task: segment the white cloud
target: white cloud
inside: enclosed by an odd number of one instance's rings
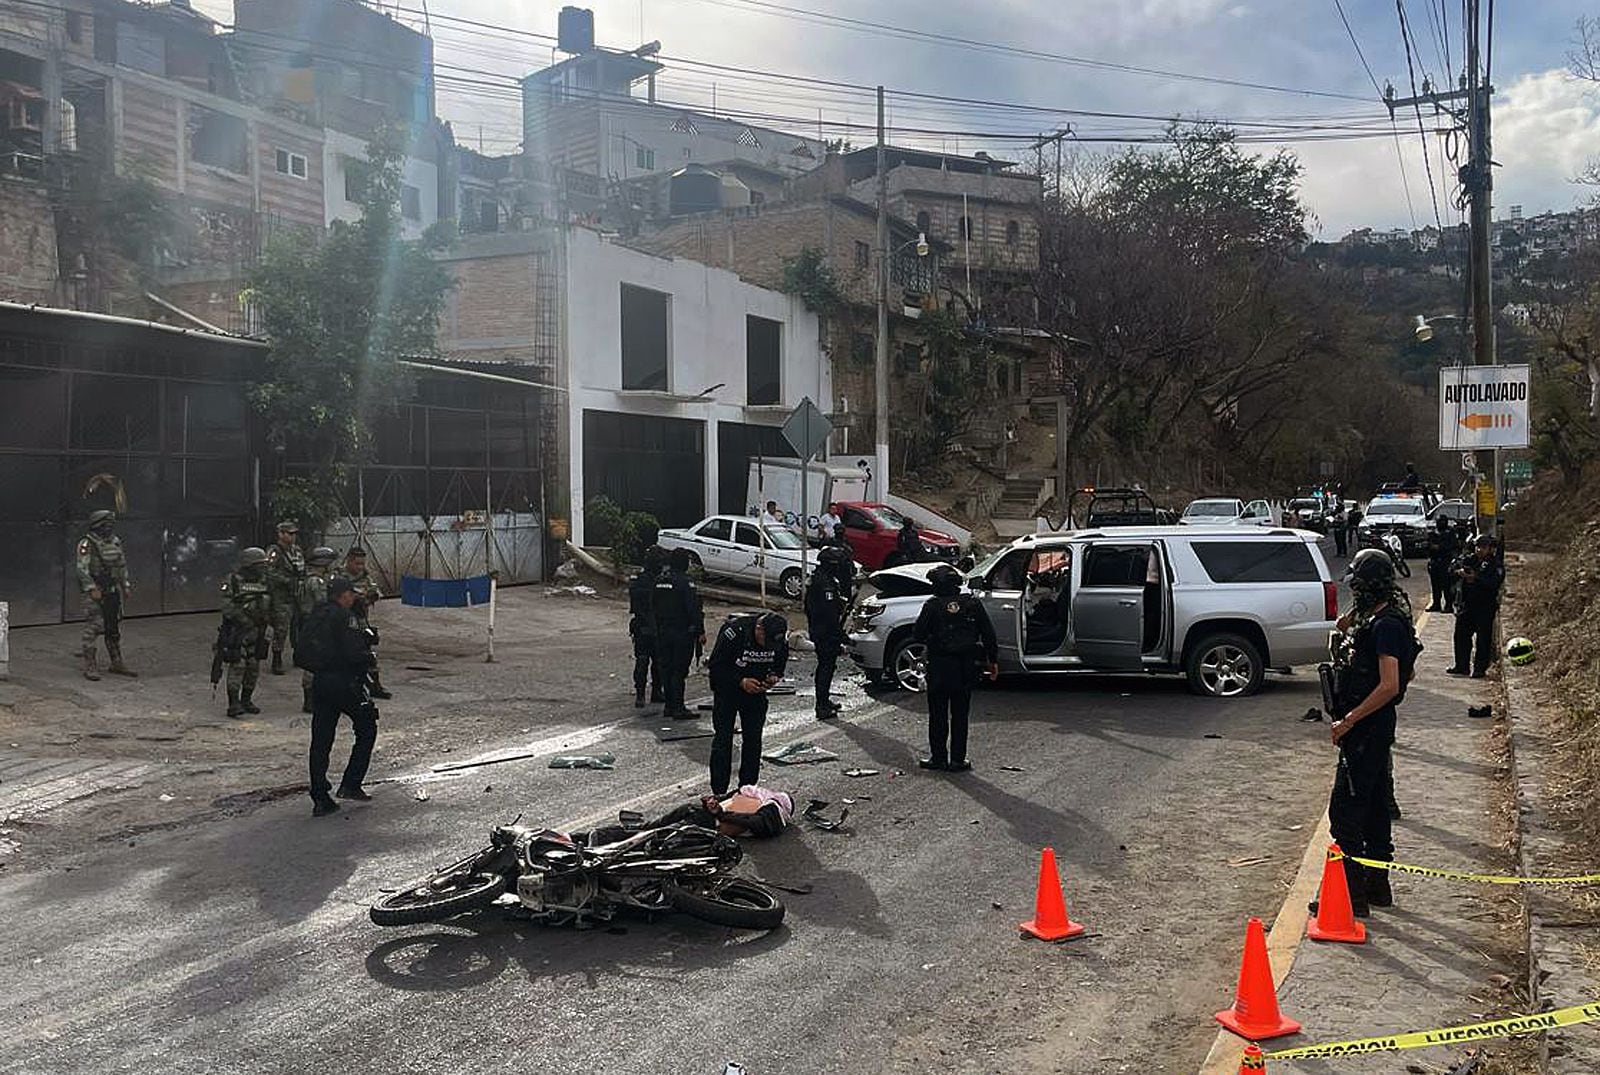
[[[1600,100],[1593,87],[1575,80],[1561,69],[1526,74],[1498,91],[1493,106],[1494,201],[1496,216],[1505,215],[1512,204],[1524,205],[1530,215],[1547,209],[1564,210],[1587,199],[1590,192],[1571,179],[1600,148]],[[1293,146],[1305,167],[1303,193],[1322,224],[1322,238],[1335,238],[1358,226],[1411,226],[1392,138],[1367,141],[1319,143]],[[1433,220],[1415,115],[1399,117],[1400,142],[1418,224]],[[1448,197],[1457,187],[1452,163],[1442,157],[1430,132],[1431,164],[1446,225],[1458,219]]]

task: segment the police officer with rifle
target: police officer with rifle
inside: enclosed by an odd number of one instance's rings
[[[1331,740],[1339,750],[1339,761],[1329,805],[1330,828],[1335,841],[1345,855],[1392,862],[1394,854],[1391,825],[1392,777],[1391,749],[1395,738],[1398,704],[1403,701],[1420,647],[1416,640],[1408,597],[1397,585],[1392,561],[1382,549],[1360,550],[1350,564],[1346,577],[1355,606],[1338,619],[1332,666],[1323,669],[1325,703],[1332,717]],[[1354,913],[1365,918],[1371,906],[1388,907],[1394,903],[1387,870],[1366,868],[1346,857],[1344,867]]]

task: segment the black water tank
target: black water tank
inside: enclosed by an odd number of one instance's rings
[[[670,212],[672,216],[712,211],[721,208],[721,179],[718,174],[703,166],[691,163],[670,176]]]
[[[558,17],[558,47],[561,51],[573,54],[584,54],[594,50],[594,16],[592,10],[565,5],[560,11]]]

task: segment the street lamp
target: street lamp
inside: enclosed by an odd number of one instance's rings
[[[1414,335],[1418,342],[1427,342],[1433,339],[1434,334],[1433,324],[1444,321],[1458,321],[1462,320],[1461,316],[1452,314],[1438,315],[1431,318],[1419,314],[1415,316]]]

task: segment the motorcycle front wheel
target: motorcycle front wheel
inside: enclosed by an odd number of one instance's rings
[[[406,889],[385,895],[373,904],[369,911],[370,920],[377,925],[388,927],[443,921],[454,916],[491,905],[506,891],[506,879],[499,874],[459,872],[433,877]]]
[[[669,899],[676,910],[714,924],[742,929],[769,930],[777,928],[783,921],[786,909],[783,903],[769,890],[758,883],[738,878],[723,878],[672,886]]]

